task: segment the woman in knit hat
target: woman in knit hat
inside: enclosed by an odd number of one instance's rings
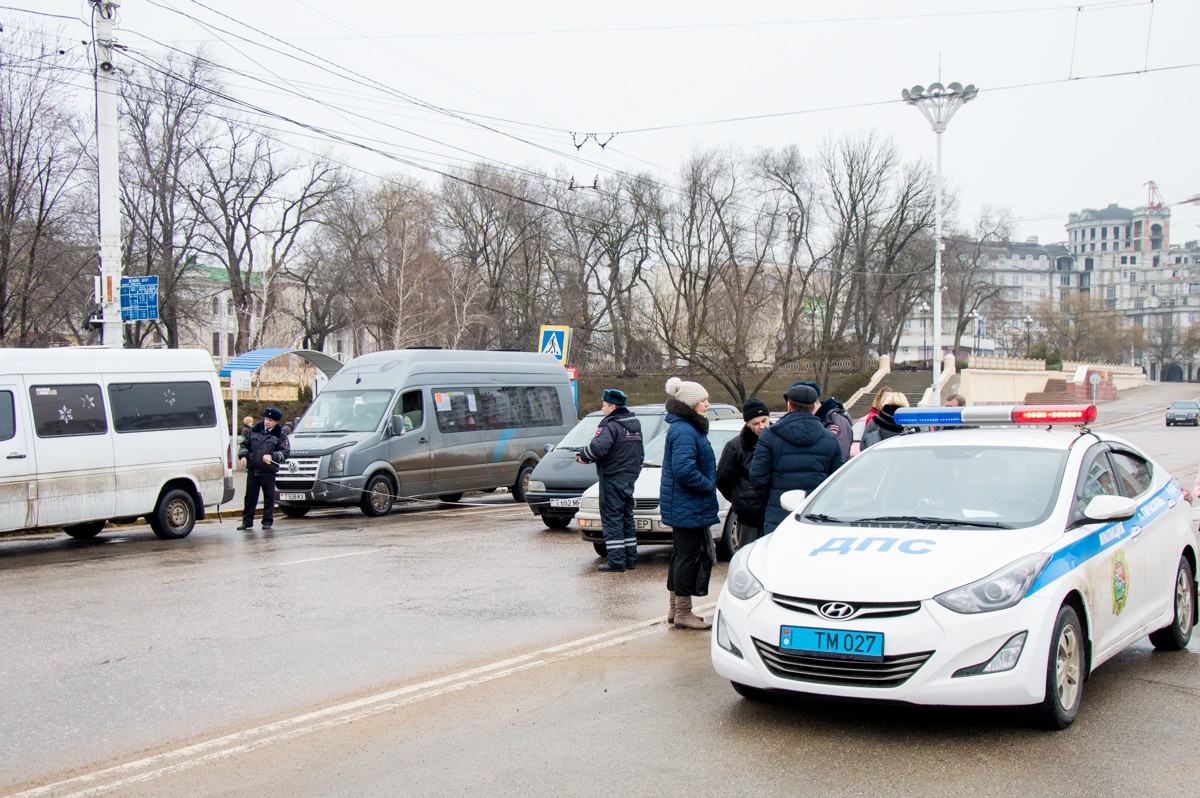
[[[668,426],[660,485],[661,518],[673,528],[673,549],[668,572],[667,586],[671,595],[668,622],[680,629],[710,629],[712,625],[692,613],[693,596],[706,596],[713,563],[710,527],[718,522],[715,455],[707,439],[709,423],[706,413],[709,406],[708,392],[698,383],[671,377],[665,385],[670,396],[665,405]]]

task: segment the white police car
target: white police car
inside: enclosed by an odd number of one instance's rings
[[[1147,633],[1156,649],[1185,649],[1196,620],[1197,536],[1183,490],[1173,477],[1130,444],[1099,432],[1060,426],[1094,421],[1094,405],[1047,407],[916,408],[896,411],[901,424],[944,427],[943,431],[893,437],[853,459],[805,499],[800,491],[785,496],[785,506],[796,511],[772,534],[737,552],[719,599],[711,649],[713,665],[745,697],[762,698],[774,691],[938,705],[1021,705],[1039,725],[1063,729],[1076,718],[1087,674]],[[1005,428],[950,429],[954,426],[1008,424]]]

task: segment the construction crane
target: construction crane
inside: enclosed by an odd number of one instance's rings
[[[1164,203],[1162,196],[1155,181],[1152,180],[1143,185],[1148,186],[1148,193],[1147,210],[1161,210],[1179,205],[1188,204],[1200,204],[1200,194],[1181,200],[1171,203]]]

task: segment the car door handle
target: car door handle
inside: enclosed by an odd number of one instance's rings
[[[421,437],[417,443],[424,444],[428,443],[428,441],[425,437]]]
[[[1131,538],[1137,538],[1141,533],[1143,528],[1138,525],[1134,525],[1131,530]]]
[[[1179,501],[1177,499],[1173,499],[1167,502],[1168,509],[1173,509]]]
[[[21,459],[25,459],[27,455],[23,453],[11,453],[5,458],[10,460]]]

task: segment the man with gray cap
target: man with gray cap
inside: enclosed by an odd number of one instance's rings
[[[240,464],[247,469],[246,493],[244,502],[242,523],[237,530],[249,530],[253,528],[254,516],[261,490],[264,502],[262,524],[264,531],[273,528],[273,512],[276,499],[275,477],[280,463],[285,462],[290,454],[290,443],[279,424],[283,417],[280,409],[269,407],[263,411],[263,421],[253,426],[241,439],[238,455]]]
[[[619,572],[636,568],[638,554],[636,533],[634,525],[634,485],[642,467],[644,456],[642,433],[639,420],[626,406],[628,397],[621,390],[609,388],[603,392],[601,409],[604,415],[591,442],[575,455],[580,463],[595,463],[599,481],[602,526],[608,560],[597,568],[604,572]]]
[[[844,462],[841,446],[833,433],[827,430],[815,414],[819,406],[819,393],[810,383],[793,384],[784,394],[789,412],[761,433],[751,462],[749,476],[756,493],[765,506],[763,533],[770,534],[787,516],[780,503],[783,492],[798,489],[810,492],[818,486]]]

